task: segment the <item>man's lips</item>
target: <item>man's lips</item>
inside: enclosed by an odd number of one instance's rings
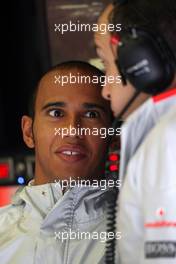
[[[75,162],[80,161],[86,158],[87,156],[87,152],[85,148],[83,146],[79,145],[65,145],[57,149],[55,153],[58,155],[61,160],[68,162]]]

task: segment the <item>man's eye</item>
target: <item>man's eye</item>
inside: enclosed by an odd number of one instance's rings
[[[64,113],[63,115],[63,111],[56,109],[54,110],[49,110],[49,115],[53,117],[63,117]]]
[[[100,116],[100,114],[96,111],[90,111],[86,112],[85,116],[88,118],[99,118]]]

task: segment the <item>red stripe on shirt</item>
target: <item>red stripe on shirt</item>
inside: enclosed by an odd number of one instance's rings
[[[162,221],[158,222],[153,222],[144,224],[145,227],[148,228],[153,228],[168,227],[176,227],[176,222]]]
[[[174,89],[172,89],[158,95],[154,96],[153,95],[153,99],[154,103],[156,103],[165,99],[172,96],[176,95],[176,88]]]

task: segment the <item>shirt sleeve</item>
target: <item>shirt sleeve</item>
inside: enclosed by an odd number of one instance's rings
[[[175,158],[176,142],[176,122],[161,122],[161,124],[155,129],[150,134],[129,163],[123,186],[120,193],[119,199],[118,230],[122,232],[122,237],[118,244],[119,253],[122,264],[171,264],[176,263],[176,162]]]

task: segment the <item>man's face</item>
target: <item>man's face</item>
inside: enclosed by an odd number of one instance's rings
[[[94,34],[94,38],[96,49],[97,54],[100,59],[101,59],[105,69],[106,70],[110,67],[112,67],[115,71],[116,73],[116,66],[114,62],[114,58],[111,47],[109,45],[111,37],[110,33],[107,31],[106,33],[102,34],[101,32],[97,32]],[[112,5],[111,5],[109,6],[108,6],[100,17],[98,21],[98,25],[100,26],[102,24],[108,24],[108,16],[112,9]]]
[[[36,164],[35,173],[35,184],[43,184],[48,182],[52,182],[57,179],[69,179],[69,177],[73,178],[88,179],[94,179],[102,176],[104,160],[108,145],[108,138],[104,139],[99,136],[84,133],[80,137],[78,134],[74,136],[68,134],[62,137],[61,135],[55,135],[55,128],[69,128],[69,126],[76,128],[108,128],[111,122],[109,106],[108,102],[101,97],[101,87],[97,87],[96,85],[84,84],[66,84],[63,86],[54,83],[54,76],[59,73],[54,71],[44,76],[40,83],[35,106],[35,116],[33,124],[33,132]],[[29,121],[27,117],[23,117],[23,130],[24,140],[30,148],[31,146],[25,138],[25,134],[28,127]],[[76,76],[77,72],[72,70],[72,74]],[[67,73],[62,73],[59,74],[69,75]],[[84,72],[82,75],[86,75]]]
[[[119,75],[117,69],[115,62],[114,55],[112,50],[110,44],[111,37],[110,32],[107,31],[105,34],[101,34],[101,32],[98,32],[94,34],[94,39],[96,47],[96,51],[99,58],[101,59],[105,69],[106,77],[109,76],[115,76]],[[111,4],[109,4],[101,15],[98,20],[98,23],[99,25],[104,24],[108,24],[108,18],[113,9],[113,5]],[[110,89],[113,86],[117,87],[117,84],[107,83],[106,85],[106,89]],[[110,99],[108,94],[104,92],[105,91],[105,87],[102,91],[103,91],[103,96],[106,99]]]
[[[115,61],[116,60],[117,52],[116,54],[117,44],[113,49],[110,43],[111,41],[111,34],[107,31],[106,34],[101,34],[98,32],[94,34],[94,39],[96,47],[97,54],[102,61],[104,65],[105,69],[106,77],[112,76],[115,78],[120,75],[117,68]],[[115,82],[112,83],[108,83],[104,86],[102,90],[102,94],[104,98],[111,101],[111,108],[113,112],[114,116],[117,116],[121,111],[125,105],[125,104],[129,99],[133,91],[133,90],[130,85],[130,87],[123,87],[122,83],[118,84]],[[111,4],[107,6],[107,7],[99,18],[98,23],[98,24],[109,23],[108,20],[109,16],[113,9],[113,5]]]
[[[118,58],[117,56],[118,44],[111,44],[111,36],[109,32],[103,35],[97,32],[94,37],[95,44],[96,46],[97,54],[104,64],[106,76],[107,80],[109,76],[113,76],[115,80],[115,78],[120,75],[117,67],[115,62]],[[102,96],[106,99],[111,101],[111,108],[113,112],[114,116],[119,116],[118,115],[124,108],[129,101],[135,93],[135,89],[128,81],[126,86],[121,83],[117,83],[115,82],[111,83],[109,82],[103,87],[102,92]],[[124,119],[149,97],[145,94],[141,93],[125,114],[124,113],[123,119]],[[113,9],[113,4],[109,4],[105,10],[99,18],[98,22],[99,24],[104,23],[108,23],[109,15]]]
[[[102,94],[105,99],[109,99],[111,102],[111,108],[114,114],[114,116],[116,116],[122,111],[125,106],[129,101],[132,97],[134,95],[135,91],[134,87],[129,83],[127,81],[127,85],[124,86],[122,83],[117,84],[117,83],[110,83],[104,86],[102,92]],[[111,66],[110,63],[106,69],[106,76],[114,76],[120,75],[120,74],[117,67],[115,63],[115,60],[118,59],[117,50],[118,52],[118,45],[116,44],[111,44],[109,40],[109,48],[111,49],[112,55],[113,59],[112,57]],[[128,112],[127,115],[129,114]]]
[[[113,76],[115,79],[116,77],[116,76],[120,75],[117,70],[117,68],[115,62],[115,58],[113,54],[112,50],[110,46],[110,35],[111,34],[107,33],[104,35],[99,35],[98,37],[98,32],[95,37],[95,41],[97,54],[102,61],[104,65],[106,78],[108,79],[108,77]],[[104,86],[102,90],[102,96],[106,99],[111,101],[111,108],[114,114],[115,115],[116,115],[119,105],[119,103],[117,106],[119,96],[118,91],[118,87],[122,85],[114,82],[113,83],[107,82]]]

